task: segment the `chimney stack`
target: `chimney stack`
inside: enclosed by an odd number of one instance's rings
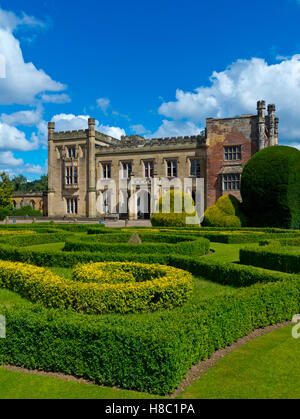
[[[259,150],[260,150],[264,149],[266,145],[265,142],[265,116],[266,105],[265,101],[261,100],[263,101],[258,101],[257,105],[258,117],[258,142]]]

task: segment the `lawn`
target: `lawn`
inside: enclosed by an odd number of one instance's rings
[[[211,242],[211,249],[214,253],[211,254],[203,257],[214,260],[214,261],[223,262],[239,262],[239,253],[240,249],[245,247],[249,247],[249,244],[229,244],[217,243]],[[258,247],[258,243],[251,243],[252,248],[253,247]]]
[[[298,366],[300,354],[300,341],[292,338],[291,331],[291,327],[286,327],[275,331],[252,341],[231,353],[221,360],[198,381],[185,390],[179,398],[198,399],[300,399],[300,370]]]
[[[297,367],[300,354],[300,347],[299,342],[291,337],[291,327],[286,327],[275,331],[252,341],[231,353],[221,360],[198,381],[189,387],[179,395],[177,399],[300,399],[300,371]],[[46,376],[31,374],[0,368],[0,399],[148,399],[157,399],[161,397],[138,392],[105,387]]]
[[[158,396],[153,396],[148,394],[99,386],[84,383],[69,381],[62,379],[46,376],[24,373],[16,371],[11,371],[0,367],[0,399],[140,399],[161,398]]]

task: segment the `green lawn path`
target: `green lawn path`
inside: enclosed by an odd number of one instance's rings
[[[43,376],[8,370],[0,367],[0,399],[142,399],[161,398],[158,396],[153,396],[149,394],[98,386],[90,384],[69,381],[62,379],[47,376]]]
[[[300,341],[293,338],[291,334],[291,327],[286,327],[265,335],[254,340],[234,351],[221,360],[198,381],[185,390],[179,397],[191,399],[300,399],[300,370],[299,366],[300,348]]]

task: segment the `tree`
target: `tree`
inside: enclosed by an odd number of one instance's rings
[[[10,180],[8,176],[5,172],[4,172],[0,174],[0,208],[11,209],[12,209],[13,205],[12,204],[12,197],[13,187]]]
[[[39,179],[32,182],[29,182],[26,177],[22,176],[24,175],[20,175],[18,176],[13,178],[11,181],[13,187],[13,191],[16,192],[24,193],[31,192],[46,192],[48,189],[48,176],[46,175],[43,176]]]
[[[13,178],[11,181],[13,189],[13,191],[18,192],[23,192],[23,193],[27,192],[28,187],[28,183],[27,179],[23,175],[19,175],[19,176]]]
[[[40,178],[40,179],[33,182],[32,185],[32,190],[35,192],[46,192],[48,189],[48,175],[45,175]]]
[[[251,226],[260,227],[300,228],[300,151],[295,148],[286,146],[273,146],[260,151],[251,158],[246,165],[243,171],[241,183],[241,193],[243,201],[243,208],[246,215],[249,218]]]

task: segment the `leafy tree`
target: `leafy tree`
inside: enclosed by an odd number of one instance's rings
[[[27,178],[22,175],[18,175],[20,176],[15,177],[11,180],[12,188],[13,186],[13,191],[22,192],[27,192],[28,187],[28,183]]]
[[[40,178],[40,179],[33,182],[32,185],[32,190],[35,192],[46,192],[48,189],[48,177],[49,176],[45,175]]]
[[[11,209],[12,209],[13,205],[12,204],[12,196],[13,188],[10,180],[8,175],[4,172],[0,174],[0,208]]]
[[[32,182],[28,182],[28,180],[23,175],[19,175],[19,176],[13,178],[11,181],[13,187],[13,191],[16,192],[24,193],[35,192],[46,192],[48,189],[48,176],[46,175],[43,176],[39,179]]]

